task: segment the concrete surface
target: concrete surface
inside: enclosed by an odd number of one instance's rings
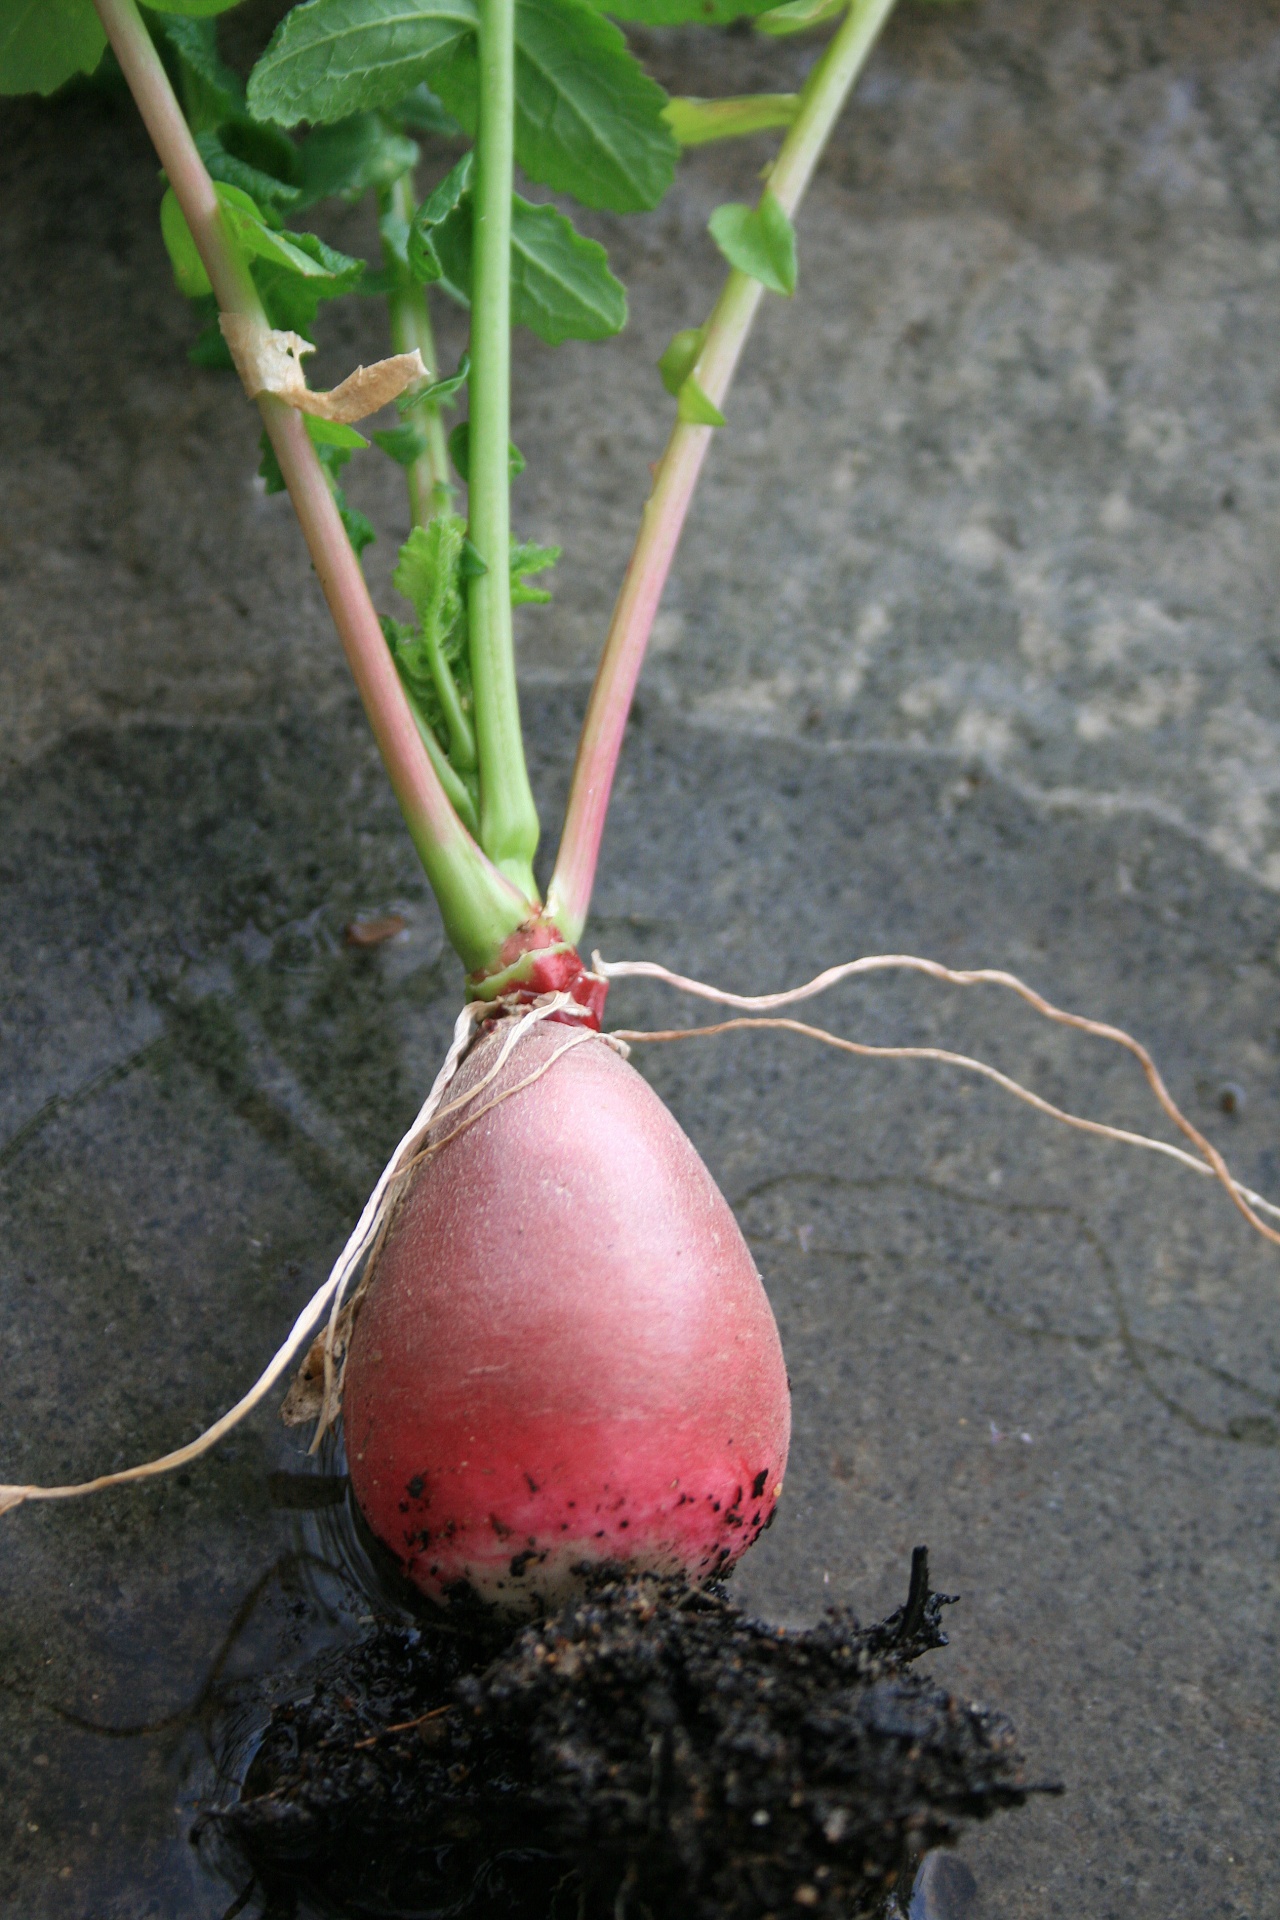
[[[1277,1194],[1278,670],[1271,535],[1280,476],[1271,324],[1280,277],[1280,6],[984,1],[902,14],[877,56],[803,218],[801,298],[769,304],[680,560],[626,759],[590,939],[744,988],[780,985],[854,951],[901,949],[1016,968],[1064,1003],[1137,1028],[1244,1177]],[[125,108],[87,99],[4,110],[3,558],[0,1105],[1,1475],[64,1478],[125,1462],[193,1433],[237,1393],[320,1276],[444,1047],[459,983],[349,689],[286,505],[253,487],[255,424],[226,378],[194,370],[155,228],[155,162]],[[1277,1261],[1205,1182],[1073,1137],[937,1069],[861,1065],[756,1036],[639,1056],[737,1205],[777,1306],[796,1391],[796,1445],[783,1516],[740,1578],[755,1605],[797,1619],[838,1598],[868,1615],[900,1598],[911,1545],[928,1540],[939,1584],[963,1595],[938,1672],[1014,1713],[1037,1772],[1069,1790],[976,1836],[966,1850],[988,1920],[1262,1920],[1276,1908],[1280,1346]],[[24,1916],[220,1915],[232,1897],[185,1840],[236,1721],[239,1679],[285,1668],[360,1618],[341,1531],[268,1415],[184,1479],[82,1507],[21,1512],[0,1529],[1,1904]],[[632,328],[608,348],[519,352],[520,531],[565,542],[554,609],[525,617],[522,645],[537,788],[554,822],[589,668],[670,410],[651,368],[670,331],[702,316],[717,278],[705,213],[748,187],[760,150],[699,156],[652,219],[597,223],[632,291]],[[885,981],[844,991],[826,1012],[843,1031],[979,1049],[1069,1106],[1146,1127],[1152,1114],[1132,1068],[998,1000]],[[715,94],[800,73],[812,49],[668,35],[649,48],[669,85]],[[369,569],[383,599],[402,512],[392,473],[369,468],[350,489],[385,529]],[[319,380],[381,350],[373,308],[335,312]],[[403,911],[406,936],[371,955],[340,943],[353,912]],[[616,989],[619,1021],[666,1024],[685,1010],[655,989]]]

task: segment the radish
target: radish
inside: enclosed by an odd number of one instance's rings
[[[540,1612],[560,1601],[584,1564],[621,1560],[701,1578],[730,1566],[769,1523],[783,1482],[790,1426],[787,1380],[773,1314],[736,1221],[690,1142],[646,1083],[601,1038],[566,1047],[563,1026],[536,1026],[486,1090],[483,1116],[455,1132],[425,1161],[393,1221],[355,1327],[345,1376],[344,1419],[351,1485],[367,1521],[419,1587],[436,1599],[471,1592],[513,1611]],[[491,1034],[470,1054],[455,1087],[460,1094],[491,1068],[500,1040]]]
[[[0,1487],[0,1509],[166,1472],[207,1450],[271,1388],[330,1311],[287,1406],[334,1418],[344,1386],[352,1485],[373,1530],[434,1599],[467,1590],[519,1612],[563,1594],[581,1565],[620,1558],[699,1580],[733,1562],[769,1521],[785,1472],[790,1410],[777,1331],[742,1237],[689,1141],[598,1030],[607,984],[578,957],[627,713],[676,543],[750,327],[764,297],[797,290],[795,211],[893,0],[304,0],[287,12],[245,86],[220,60],[213,16],[235,0],[156,0],[146,25],[134,0],[64,0],[46,7],[0,3],[0,92],[50,91],[112,50],[156,145],[167,178],[159,218],[176,279],[205,321],[194,357],[235,369],[263,419],[261,478],[289,492],[380,750],[466,978],[467,1007],[436,1089],[381,1179],[336,1268],[252,1390],[198,1440],[158,1460],[72,1488]],[[510,440],[510,333],[522,324],[548,344],[605,338],[626,323],[626,297],[601,248],[559,207],[515,192],[515,172],[582,205],[621,214],[660,202],[684,146],[784,127],[757,203],[717,207],[708,228],[731,270],[710,316],[677,329],[658,367],[676,413],[616,605],[584,721],[559,850],[544,900],[533,871],[541,831],[527,775],[515,675],[513,608],[551,597],[538,585],[559,552],[513,535],[509,494],[523,462]],[[601,8],[650,26],[752,17],[769,35],[833,26],[799,94],[669,101]],[[1235,1181],[1215,1148],[1179,1113],[1145,1049],[1120,1031],[1054,1008],[1010,975],[882,955],[833,970],[791,994],[744,1000],[643,964],[628,966],[758,1015],[871,966],[910,966],[960,984],[1010,987],[1047,1017],[1126,1046],[1194,1152],[1065,1113],[991,1068],[935,1048],[844,1048],[972,1068],[1070,1125],[1163,1153],[1221,1181],[1251,1225],[1274,1241],[1276,1208]],[[346,462],[373,445],[404,469],[410,529],[392,579],[412,619],[376,614],[359,555],[375,534],[338,482]],[[302,365],[322,302],[355,291],[384,298],[392,354],[324,392],[309,388]],[[380,262],[349,257],[292,224],[315,201],[376,196]],[[471,307],[470,348],[452,375],[438,367],[428,301],[433,287]],[[456,153],[420,186],[420,131],[453,137]],[[353,425],[395,401],[401,420],[366,438]],[[469,417],[447,431],[444,415],[466,392]]]
[[[386,765],[480,1015],[463,1030],[419,1125],[383,1178],[327,1290],[330,1324],[286,1404],[286,1418],[320,1381],[321,1432],[345,1395],[345,1434],[353,1492],[372,1530],[435,1601],[468,1593],[509,1612],[536,1612],[562,1597],[588,1566],[618,1561],[699,1581],[730,1566],[770,1521],[783,1484],[790,1427],[789,1391],[777,1330],[760,1279],[728,1206],[676,1121],[598,1029],[606,988],[577,956],[622,734],[663,582],[747,332],[764,294],[796,291],[794,211],[893,0],[719,0],[716,19],[757,14],[779,34],[837,20],[803,94],[670,102],[592,0],[305,0],[286,14],[245,87],[221,62],[211,20],[228,0],[161,0],[149,30],[133,0],[64,0],[24,15],[0,46],[0,89],[51,88],[111,47],[157,147],[167,178],[160,223],[179,288],[204,306],[201,358],[233,365],[262,414],[265,485],[289,490]],[[671,183],[681,147],[776,127],[787,129],[758,204],[717,208],[709,232],[732,271],[706,324],[678,330],[659,368],[677,415],[612,623],[582,734],[558,860],[544,901],[533,876],[539,829],[525,764],[514,668],[513,607],[551,597],[537,582],[559,553],[511,533],[510,331],[525,324],[548,343],[606,338],[626,322],[626,297],[602,250],[558,208],[515,193],[515,170],[590,207],[621,212],[655,206]],[[373,284],[374,270],[291,224],[312,201],[376,193],[391,355],[321,393],[309,387],[302,366],[321,301]],[[348,505],[337,475],[370,441],[352,425],[395,400],[402,422],[372,437],[405,471],[411,528],[393,577],[413,619],[376,616],[359,559],[375,530]],[[470,350],[452,376],[438,368],[426,290],[436,286],[471,306]],[[420,194],[414,129],[452,132],[465,150]],[[704,20],[705,0],[620,0],[608,10],[626,19]],[[261,1382],[215,1429],[219,1436],[276,1379],[308,1325],[305,1315]],[[468,419],[447,433],[443,415],[466,391]],[[363,1285],[344,1309],[346,1285],[369,1254]],[[15,1504],[34,1490],[0,1489],[0,1504]]]

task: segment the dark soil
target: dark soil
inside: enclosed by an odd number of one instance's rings
[[[908,1670],[924,1654],[947,1643],[939,1622],[947,1597],[930,1592],[926,1553],[916,1550],[907,1604],[869,1630],[835,1609],[815,1628],[796,1632],[751,1621],[717,1589],[699,1591],[647,1576],[603,1575],[583,1598],[497,1647],[466,1625],[384,1626],[316,1668],[309,1692],[274,1711],[234,1805],[207,1818],[201,1836],[247,1862],[273,1916],[313,1910],[347,1915],[484,1916],[484,1920],[659,1920],[757,1920],[798,1911],[843,1917],[877,1914],[926,1848],[954,1841],[963,1825],[1024,1801],[1028,1792],[1009,1722]]]

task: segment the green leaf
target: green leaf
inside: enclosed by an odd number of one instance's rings
[[[741,18],[757,15],[772,4],[772,0],[592,0],[601,10],[617,19],[653,26],[692,24],[723,26]]]
[[[452,430],[448,439],[448,450],[453,463],[464,483],[469,483],[469,421],[462,421]],[[513,443],[509,442],[509,477],[512,481],[524,471],[527,463],[520,451]]]
[[[299,187],[304,177],[300,153],[294,141],[280,129],[255,120],[243,109],[224,119],[215,130],[226,151],[241,162],[288,186]]]
[[[0,0],[0,95],[31,93],[50,94],[78,73],[91,73],[97,68],[107,41],[91,0]]]
[[[601,340],[619,332],[627,321],[626,290],[609,270],[607,253],[598,243],[579,235],[567,217],[551,206],[537,205],[513,194],[511,249],[511,325],[527,327],[552,347],[570,339]],[[431,250],[438,277],[467,299],[471,289],[472,209],[468,194],[448,217],[431,232]],[[410,265],[416,268],[417,258],[411,238]]]
[[[196,146],[213,181],[237,187],[250,196],[263,211],[269,224],[282,225],[282,215],[298,205],[303,195],[298,187],[240,158],[227,148],[220,133],[207,128],[196,136]]]
[[[374,443],[398,464],[405,468],[410,467],[427,449],[427,438],[410,422],[391,429],[374,431],[371,436]]]
[[[302,185],[305,205],[330,196],[353,202],[369,190],[385,188],[416,164],[419,152],[416,142],[390,128],[375,113],[364,113],[316,130],[303,144],[300,152]]]
[[[216,22],[212,19],[201,20],[167,16],[153,22],[154,38],[168,52],[177,71],[177,80],[185,115],[194,133],[219,126],[223,121],[244,112],[244,87],[238,76],[222,61],[218,52]]]
[[[407,413],[421,404],[429,402],[437,406],[451,406],[457,393],[468,382],[470,371],[469,353],[464,351],[454,375],[437,380],[426,387],[401,395],[396,404],[400,413]]]
[[[363,263],[328,246],[313,234],[276,230],[268,223],[252,196],[235,186],[221,183],[216,187],[227,227],[247,255],[303,280],[339,280],[344,283],[338,291],[351,291],[363,272]]]
[[[525,604],[546,604],[552,597],[549,589],[528,586],[526,577],[541,573],[554,566],[561,556],[562,550],[559,546],[546,546],[531,542],[513,542],[510,549],[511,601],[513,607]]]
[[[304,418],[309,436],[317,448],[332,448],[342,450],[347,457],[354,451],[368,448],[371,441],[348,424],[326,419],[317,415],[305,414]]]
[[[363,512],[350,506],[342,489],[334,485],[332,489],[335,504],[349,540],[357,556],[361,555],[367,546],[375,543],[377,536],[375,528]]]
[[[248,105],[256,116],[290,127],[302,119],[317,124],[335,122],[367,109],[395,108],[465,36],[476,34],[477,18],[474,0],[307,0],[287,13],[249,79]]]
[[[213,370],[233,370],[234,363],[219,325],[217,303],[211,293],[193,302],[204,323],[188,351],[188,359],[192,364]]]
[[[678,396],[686,380],[692,373],[703,347],[706,331],[705,327],[684,329],[675,334],[657,364],[664,387],[674,397]]]
[[[847,9],[850,0],[786,0],[785,4],[772,7],[762,14],[756,24],[762,33],[777,37],[803,32],[821,24]]]
[[[678,419],[687,424],[722,427],[726,424],[724,415],[690,373],[681,385],[678,395]]]
[[[469,714],[469,663],[467,658],[464,580],[475,571],[469,564],[466,524],[457,514],[438,514],[425,526],[415,527],[402,548],[392,583],[414,606],[420,623],[416,634],[400,628],[393,651],[401,677],[437,735],[448,738],[450,756],[457,770],[464,774],[476,768],[475,737]]]
[[[350,426],[304,413],[303,418],[307,432],[330,477],[331,489],[342,507],[345,503],[332,479],[350,459],[352,452],[369,447],[369,441]],[[259,440],[260,462],[257,473],[264,481],[267,495],[283,492],[286,485],[272,443],[264,429]],[[376,534],[363,515],[356,515],[369,529],[366,545],[376,539]]]
[[[672,98],[664,111],[664,118],[682,149],[729,138],[747,136],[761,131],[791,125],[799,110],[800,96],[794,93],[780,94],[759,94],[710,100],[692,98]]]
[[[415,526],[400,551],[399,562],[393,574],[393,586],[413,605],[422,629],[423,665],[429,677],[425,651],[432,634],[442,642],[450,636],[463,615],[463,600],[459,572],[466,533],[466,522],[455,514],[438,514],[425,526]]]
[[[218,182],[216,189],[229,231],[248,259],[272,325],[305,333],[312,324],[319,301],[356,290],[364,272],[364,263],[327,246],[315,234],[278,231],[269,225],[252,197],[235,186]],[[177,198],[169,188],[161,203],[161,229],[180,290],[194,298],[212,292]]]
[[[620,332],[627,322],[627,302],[624,287],[609,270],[607,253],[602,245],[579,234],[567,217],[552,206],[533,204],[514,194],[512,222],[511,324],[524,325],[551,347],[569,339],[600,340]]]
[[[425,83],[420,83],[397,103],[393,111],[393,118],[402,125],[424,133],[448,137],[460,134],[462,130],[437,97]]]
[[[147,0],[153,11],[175,15],[200,18],[221,14],[240,4],[240,0]]]
[[[212,287],[173,189],[168,187],[162,199],[160,211],[161,232],[170,260],[179,291],[191,299],[212,295]]]
[[[742,17],[753,16],[770,4],[772,0],[593,0],[600,10],[616,19],[648,26],[660,26],[694,24],[713,26],[727,25]]]
[[[357,290],[364,273],[364,262],[334,250],[312,233],[277,232],[267,225],[250,197],[222,184],[217,190],[232,232],[250,258],[253,274],[272,326],[306,334],[312,329],[319,302]]]
[[[446,275],[436,243],[436,230],[454,214],[469,192],[474,162],[473,152],[467,152],[419,207],[408,230],[405,257],[409,272],[423,285],[436,284]],[[467,299],[467,290],[455,283],[450,289],[458,298]]]
[[[715,209],[708,224],[713,239],[730,265],[760,282],[769,290],[789,297],[794,294],[797,282],[796,238],[791,220],[773,193],[766,190],[757,210],[731,202]]]
[[[259,438],[260,460],[256,475],[265,482],[265,492],[269,496],[286,491],[286,485],[274,447],[264,429]]]
[[[470,190],[474,169],[474,152],[468,150],[422,203],[415,218],[415,223],[429,228],[439,225],[453,213]]]
[[[584,205],[622,212],[655,207],[671,184],[678,155],[675,139],[662,117],[667,97],[631,54],[619,29],[600,15],[587,0],[516,0],[516,161],[530,178],[574,196]],[[477,92],[475,37],[460,42],[452,57],[432,74],[431,81],[447,108],[470,134],[475,131]]]

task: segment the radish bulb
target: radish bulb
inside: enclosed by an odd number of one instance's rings
[[[568,1043],[564,1026],[544,1023],[531,1028],[472,1108],[438,1123],[434,1140],[454,1135],[422,1162],[396,1212],[355,1325],[343,1386],[346,1445],[353,1492],[369,1526],[423,1593],[442,1602],[473,1595],[511,1615],[535,1615],[563,1601],[588,1563],[621,1562],[702,1580],[731,1566],[770,1521],[783,1481],[790,1431],[789,1390],[778,1333],[760,1278],[732,1213],[691,1143],[648,1084],[601,1038]],[[491,1033],[469,1055],[450,1091],[450,1102],[494,1065],[500,1038]]]

